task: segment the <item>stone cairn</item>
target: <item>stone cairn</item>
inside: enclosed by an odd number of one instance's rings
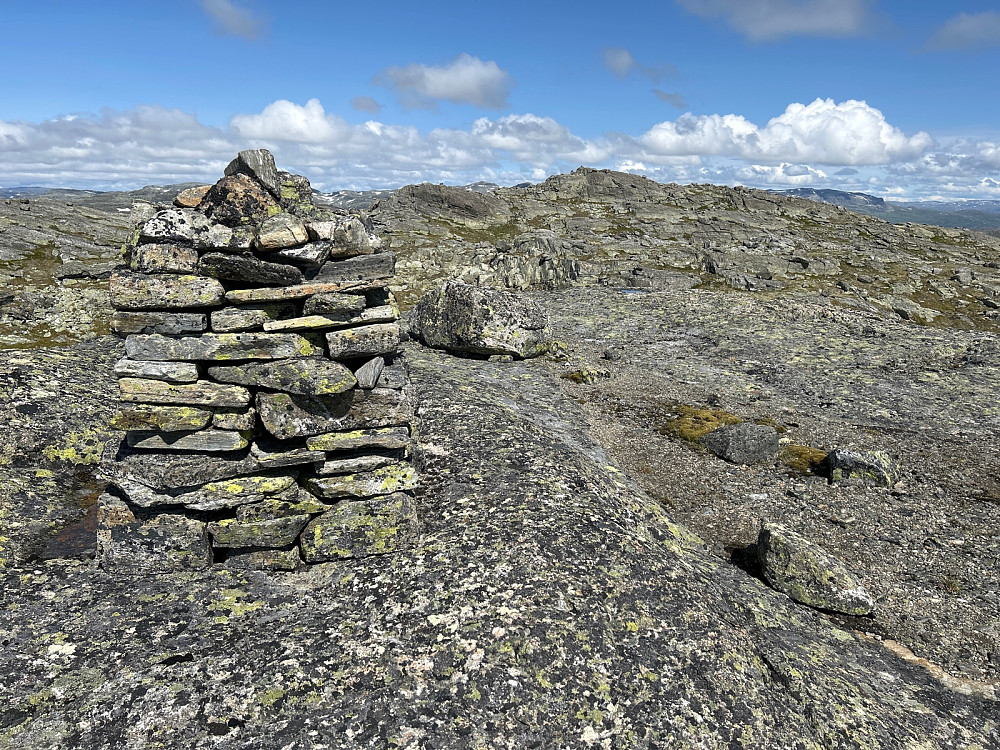
[[[293,569],[309,563],[391,552],[414,541],[417,529],[413,492],[417,477],[409,460],[413,412],[406,395],[407,378],[399,355],[398,307],[387,285],[395,272],[395,255],[378,251],[380,244],[361,217],[315,207],[308,179],[277,170],[268,150],[241,151],[215,186],[184,191],[170,208],[141,223],[128,251],[129,266],[110,279],[114,331],[125,338],[126,356],[116,364],[121,403],[111,423],[126,433],[116,455],[106,457],[101,472],[110,483],[98,513],[98,562],[104,569],[149,572],[204,569],[214,562],[241,569]]]

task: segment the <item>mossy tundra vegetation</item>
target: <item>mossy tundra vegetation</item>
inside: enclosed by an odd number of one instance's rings
[[[6,439],[0,450],[0,566],[5,580],[0,628],[0,746],[32,748],[261,747],[499,748],[546,747],[992,748],[1000,745],[996,686],[1000,669],[1000,542],[996,436],[1000,422],[1000,239],[971,231],[885,223],[838,208],[746,189],[658,184],[632,175],[583,169],[531,186],[480,193],[429,185],[405,187],[369,209],[375,228],[398,259],[394,292],[405,309],[436,284],[452,279],[520,291],[545,309],[557,346],[549,356],[521,362],[475,360],[404,344],[419,425],[415,455],[423,483],[417,502],[422,534],[411,548],[288,572],[205,571],[137,577],[93,566],[93,504],[104,487],[94,472],[112,432],[119,341],[106,335],[112,314],[105,286],[133,225],[128,194],[0,203],[0,343],[0,377]],[[762,524],[778,522],[850,569],[875,603],[871,616],[837,614],[804,606],[766,585],[754,548]],[[770,425],[780,440],[773,462],[737,466],[705,449],[703,435],[727,424]],[[891,487],[854,477],[832,483],[819,467],[835,448],[888,457],[899,470]],[[146,196],[168,205],[176,190]]]

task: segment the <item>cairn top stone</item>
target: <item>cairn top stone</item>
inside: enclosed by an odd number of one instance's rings
[[[244,174],[253,178],[271,193],[274,198],[280,198],[280,189],[281,179],[278,172],[273,155],[266,149],[243,150],[227,166],[224,171],[225,176]]]

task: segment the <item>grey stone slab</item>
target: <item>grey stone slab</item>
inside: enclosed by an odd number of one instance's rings
[[[382,323],[362,326],[330,332],[325,334],[330,358],[336,359],[393,354],[400,348],[400,329],[397,323]]]
[[[314,436],[333,431],[358,430],[407,425],[412,418],[412,409],[401,392],[393,390],[376,388],[369,391],[357,389],[333,396],[318,397],[304,396],[281,393],[262,393],[257,395],[257,405],[262,423],[271,435],[279,439]]]
[[[401,457],[397,455],[364,454],[345,458],[330,459],[322,463],[315,471],[316,475],[323,476],[344,475],[370,472],[399,462]]]
[[[227,548],[250,548],[254,547],[273,548],[284,547],[295,542],[299,534],[310,519],[310,515],[290,515],[267,520],[261,520],[242,522],[235,519],[228,519],[207,524],[214,547]]]
[[[386,366],[382,371],[377,382],[376,387],[383,388],[397,389],[402,389],[406,386],[408,381],[406,371],[402,365],[397,363],[390,366]]]
[[[249,289],[234,290],[226,293],[226,300],[236,304],[255,302],[277,301],[307,298],[315,294],[334,292],[355,291],[363,291],[377,283],[357,281],[345,282],[321,282],[311,281],[307,283],[288,287]]]
[[[228,550],[222,564],[227,569],[241,571],[293,571],[301,567],[303,563],[298,545],[294,544],[284,549],[242,549]]]
[[[304,268],[318,268],[324,264],[330,256],[332,243],[328,242],[310,242],[299,247],[293,248],[287,248],[270,253],[267,257],[273,262],[280,262],[287,263]]]
[[[299,466],[309,464],[322,464],[326,459],[325,452],[312,450],[306,447],[291,447],[286,443],[273,441],[263,442],[257,441],[251,447],[250,454],[258,463],[262,469],[272,469],[290,466]]]
[[[313,515],[324,512],[330,509],[330,505],[321,501],[303,488],[298,487],[298,494],[287,498],[283,497],[276,497],[268,498],[260,502],[241,506],[236,509],[236,519],[241,522],[248,522],[266,520],[288,516],[304,514]]]
[[[97,562],[105,572],[131,575],[140,574],[161,574],[205,569],[212,564],[213,558],[206,523],[180,515],[165,514],[144,520],[138,519],[123,501],[105,493],[101,498],[98,512],[97,543]]]
[[[297,306],[290,302],[276,302],[238,307],[228,307],[211,312],[211,327],[214,332],[237,332],[250,331],[255,329],[262,330],[265,323],[270,321],[286,319],[296,317],[298,312]]]
[[[417,473],[411,463],[399,462],[370,471],[343,475],[309,477],[304,482],[306,488],[318,497],[325,500],[360,499],[415,489],[417,485]]]
[[[197,273],[198,267],[198,254],[196,250],[190,247],[172,244],[151,243],[137,246],[132,252],[131,265],[132,270],[145,274],[175,274],[192,275]]]
[[[217,408],[212,418],[212,426],[219,429],[234,430],[252,430],[256,423],[256,409],[252,407],[247,409],[231,408]]]
[[[378,356],[369,360],[354,372],[359,388],[370,389],[376,386],[385,367],[385,358]]]
[[[265,261],[250,255],[244,255],[210,252],[202,256],[198,266],[200,274],[222,280],[273,286],[288,286],[298,284],[303,281],[302,271],[290,265]]]
[[[160,432],[194,431],[206,427],[213,418],[212,410],[190,406],[177,406],[142,404],[123,404],[112,417],[110,424],[114,428],[127,431],[140,430]]]
[[[124,358],[115,363],[114,373],[118,377],[130,377],[159,380],[174,383],[192,383],[198,379],[198,368],[194,363],[145,360],[133,360]]]
[[[191,275],[157,275],[134,273],[112,275],[109,285],[112,304],[116,309],[131,310],[167,310],[191,308],[209,307],[222,304],[226,292],[218,280]]]
[[[236,508],[243,505],[258,503],[271,498],[279,498],[285,501],[291,501],[298,497],[299,492],[294,473],[283,472],[279,474],[257,474],[204,483],[182,492],[161,492],[141,484],[124,480],[116,483],[134,505],[141,508],[184,507],[192,510],[209,511]],[[148,454],[163,458],[164,454]]]
[[[254,244],[256,248],[263,251],[289,248],[306,243],[309,239],[304,223],[300,218],[288,213],[281,213],[264,220],[259,229]]]
[[[273,155],[266,149],[243,150],[225,167],[224,174],[228,176],[239,174],[244,174],[254,179],[276,198],[280,198],[280,179]]]
[[[287,359],[270,362],[239,365],[209,367],[208,375],[216,381],[282,391],[288,393],[307,395],[334,395],[354,388],[357,382],[351,371],[340,363],[318,358],[306,359]]]
[[[112,331],[118,334],[156,333],[163,334],[173,334],[198,333],[206,330],[208,326],[208,316],[203,313],[173,313],[149,311],[143,312],[115,311],[112,318],[111,325]]]
[[[251,397],[248,389],[235,385],[224,385],[207,381],[201,381],[189,384],[175,384],[162,381],[136,378],[123,378],[118,381],[121,401],[128,403],[159,404],[175,404],[199,406],[245,407],[250,404]]]
[[[411,442],[409,427],[405,426],[392,427],[369,429],[357,429],[319,434],[308,438],[306,442],[309,449],[325,451],[347,451],[363,449],[379,449],[392,450],[406,448]]]
[[[318,293],[306,300],[303,309],[303,315],[326,315],[330,317],[336,317],[343,320],[349,320],[359,314],[366,308],[366,300],[365,295],[334,292],[330,293]]]
[[[369,255],[360,255],[342,260],[329,261],[322,266],[314,280],[318,282],[337,282],[386,280],[392,278],[395,272],[396,257],[394,253],[386,252]]]
[[[213,452],[227,452],[240,450],[249,446],[249,432],[243,432],[212,429],[204,429],[194,432],[165,432],[131,431],[126,434],[129,447],[151,450],[167,450]]]
[[[298,334],[266,333],[208,333],[194,337],[169,338],[161,335],[132,335],[126,339],[126,352],[130,359],[177,361],[175,360],[200,361],[267,360],[294,357],[305,357],[322,355],[324,351]]]
[[[253,474],[259,469],[258,463],[245,452],[234,455],[184,454],[150,453],[121,448],[117,455],[106,458],[101,465],[101,476],[121,488],[143,486],[155,492],[162,493],[187,491],[205,484]]]

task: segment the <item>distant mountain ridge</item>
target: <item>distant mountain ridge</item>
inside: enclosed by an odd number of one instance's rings
[[[797,188],[793,189],[769,191],[776,193],[843,207],[856,212],[876,216],[892,223],[918,223],[938,226],[993,231],[1000,230],[1000,200],[887,202],[880,198],[864,193],[812,188]]]

